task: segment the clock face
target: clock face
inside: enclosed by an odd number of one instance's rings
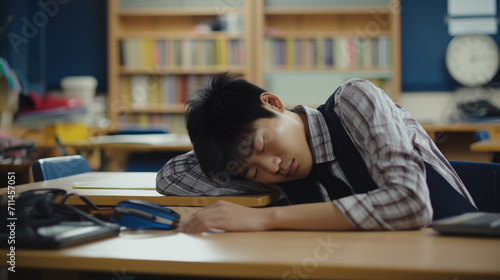
[[[491,80],[497,73],[499,66],[499,51],[496,43],[489,35],[484,35],[474,34],[455,37],[450,43],[446,51],[446,65],[450,74],[456,81],[465,86],[473,87],[483,85]]]

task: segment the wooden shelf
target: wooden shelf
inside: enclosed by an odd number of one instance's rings
[[[152,106],[154,105],[146,106],[131,106],[130,108],[121,111],[122,113],[126,112],[127,113],[167,113],[182,114],[186,112],[184,104],[172,104],[168,105],[166,104],[162,104],[164,105],[160,105]]]
[[[340,83],[351,77],[369,78],[386,91],[395,102],[399,102],[401,87],[400,5],[399,0],[388,0],[387,5],[373,6],[361,6],[368,1],[347,1],[343,4],[335,6],[336,2],[332,1],[331,6],[313,7],[298,7],[286,6],[288,1],[280,1],[282,7],[275,6],[267,7],[265,0],[256,0],[255,16],[257,24],[256,34],[256,66],[258,83],[271,92],[289,91],[306,83],[321,83],[320,79],[328,79],[328,73],[337,76],[334,83]],[[294,74],[308,71],[301,77],[295,76],[287,85],[278,85],[278,81],[282,84],[285,79],[282,75],[276,77],[275,83],[269,73]],[[349,56],[346,63],[346,54],[339,52],[339,48],[345,48],[345,41],[353,46],[347,51]],[[385,54],[367,51],[371,48],[364,49],[366,45],[386,50]],[[368,60],[362,61],[359,54],[363,52],[374,55],[362,57],[370,57],[373,61]],[[317,62],[317,54],[325,54],[321,63]],[[320,47],[311,43],[308,39],[317,40],[315,44],[325,44]],[[316,48],[314,56],[307,53],[312,48]],[[321,78],[311,77],[316,74],[323,74]],[[330,84],[332,80],[325,80],[323,84]],[[331,52],[320,49],[328,47]],[[379,54],[377,60],[373,59],[375,54]],[[340,55],[336,61],[334,55]],[[274,5],[280,4],[275,0]],[[330,92],[323,88],[323,92]],[[263,61],[270,58],[274,60]]]
[[[142,119],[149,115],[171,115],[175,118],[180,118],[185,111],[183,104],[149,104],[138,106],[132,102],[131,86],[123,83],[131,83],[135,76],[153,77],[152,81],[161,85],[163,79],[198,76],[206,77],[213,74],[228,71],[279,95],[281,90],[269,89],[267,84],[276,79],[292,88],[286,91],[293,95],[294,83],[318,85],[322,82],[314,79],[334,79],[335,84],[339,84],[349,77],[357,77],[370,79],[391,91],[389,95],[398,103],[401,85],[400,56],[400,23],[399,0],[387,0],[387,6],[373,6],[368,2],[347,1],[341,6],[333,6],[338,2],[332,1],[332,6],[324,7],[292,7],[289,1],[281,1],[283,7],[266,7],[266,0],[247,0],[239,1],[237,6],[228,5],[219,7],[211,2],[199,7],[122,8],[119,0],[109,0],[108,13],[108,72],[109,100],[114,100],[108,104],[109,117],[114,127],[126,124],[130,120]],[[336,40],[344,37],[352,37],[358,40],[371,40],[366,44],[379,44],[384,39],[390,46],[390,58],[387,63],[343,64],[324,64],[290,63],[286,66],[274,66],[264,63],[266,41],[278,39],[291,40],[323,39]],[[243,47],[244,59],[225,62],[210,62],[206,53],[190,60],[188,56],[179,56],[177,52],[171,53],[160,64],[158,60],[141,64],[145,60],[123,60],[126,66],[122,65],[121,49],[134,44],[136,40],[149,40],[156,44],[165,43],[166,48],[174,48],[181,41],[182,45],[193,39],[195,48],[212,40],[219,44],[224,40],[235,40]],[[222,31],[215,31],[205,34],[195,32],[196,26],[216,20],[228,12],[242,14],[244,29],[240,32],[234,33]],[[310,81],[301,81],[302,77],[316,76]],[[161,98],[149,100],[166,100],[163,90]],[[215,66],[199,65],[200,61]],[[306,104],[311,101],[307,99],[299,102]],[[360,6],[367,2],[369,6]],[[327,93],[332,89],[324,89]],[[135,6],[143,5],[136,2]]]
[[[270,34],[266,34],[267,37],[276,38],[283,38],[292,37],[300,39],[324,37],[352,36],[362,36],[366,38],[376,38],[382,36],[389,36],[391,35],[390,31],[375,31],[367,33],[355,32],[354,30],[344,31],[338,30],[340,31],[334,31],[322,30],[320,31],[315,31],[313,34],[309,31],[278,31],[275,35],[274,33]]]
[[[171,8],[173,2],[167,1],[126,3],[121,0],[108,0],[108,76],[109,94],[108,113],[113,128],[118,129],[131,126],[150,127],[164,126],[166,130],[176,133],[186,134],[184,118],[185,109],[183,103],[189,93],[196,90],[206,82],[209,76],[227,71],[251,81],[255,72],[252,63],[253,40],[254,34],[252,13],[254,1],[247,0],[221,5],[210,2],[199,2],[200,6],[184,7],[185,2]],[[199,25],[212,23],[229,12],[241,15],[245,27],[242,31],[234,30],[212,31],[204,33],[197,32]]]
[[[176,32],[154,31],[146,31],[144,32],[123,32],[119,38],[120,39],[143,38],[148,39],[169,40],[173,40],[180,39],[178,40],[189,39],[197,40],[206,39],[216,39],[220,38],[231,39],[245,39],[245,35],[243,33],[239,33],[219,32],[215,31],[205,34],[198,33],[194,32]]]
[[[221,14],[224,9],[218,9],[217,7],[213,7],[191,8],[184,7],[182,8],[154,8],[148,9],[144,8],[138,9],[122,9],[118,11],[118,15],[123,17],[138,16],[180,16],[217,16]],[[244,13],[244,10],[241,8],[231,7],[231,12],[238,13]]]
[[[301,72],[305,71],[317,73],[331,73],[354,74],[372,74],[383,77],[388,78],[392,77],[392,69],[388,68],[380,68],[376,67],[366,68],[342,68],[327,66],[319,66],[315,67],[307,66],[303,66],[290,68],[286,66],[279,67],[277,66],[270,67],[266,67],[262,72],[267,73],[274,72],[272,73],[283,72],[283,73],[290,72]]]
[[[312,15],[321,14],[335,14],[339,15],[362,14],[389,14],[390,10],[386,7],[375,6],[371,7],[365,7],[347,7],[325,8],[315,8],[295,7],[291,7],[287,8],[283,7],[266,7],[264,10],[265,13],[269,15],[282,15],[297,14],[295,15],[306,14]]]
[[[229,66],[225,67],[213,66],[215,67],[207,66],[196,66],[194,67],[181,67],[149,68],[133,68],[121,67],[119,73],[119,74],[124,75],[177,75],[200,74],[204,75],[207,74],[211,74],[223,72],[227,71],[231,71],[231,73],[240,74],[245,74],[247,69],[243,66]]]

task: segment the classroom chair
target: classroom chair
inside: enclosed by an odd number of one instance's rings
[[[90,172],[91,170],[87,161],[86,158],[80,155],[72,155],[70,156],[66,156],[46,158],[36,160],[32,165],[33,178],[35,182],[58,178],[64,177],[81,173]]]
[[[477,141],[485,140],[490,138],[490,137],[489,133],[487,129],[482,129],[474,132],[474,140]]]
[[[450,163],[464,183],[474,200],[479,211],[488,212],[500,212],[500,164],[494,163],[471,162],[459,161],[450,161]]]

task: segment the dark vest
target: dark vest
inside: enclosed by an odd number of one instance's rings
[[[331,137],[333,150],[341,168],[352,188],[350,188],[339,179],[332,176],[324,166],[325,164],[313,166],[313,170],[309,176],[305,179],[287,183],[281,185],[287,195],[292,203],[304,203],[324,201],[315,182],[320,181],[324,185],[325,178],[330,177],[330,186],[325,186],[331,199],[334,200],[348,195],[364,193],[377,189],[378,187],[369,173],[368,169],[359,152],[341,123],[339,118],[334,111],[334,96],[338,89],[337,89],[324,104],[317,108],[324,115]],[[478,210],[464,197],[459,193],[438,173],[434,169],[430,164],[425,163],[427,178],[427,182],[429,189],[431,202],[434,212],[433,220],[469,212],[474,212]]]

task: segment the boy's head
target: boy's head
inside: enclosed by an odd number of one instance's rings
[[[262,118],[272,118],[277,116],[262,106],[260,96],[265,90],[243,79],[234,78],[227,73],[223,73],[214,76],[209,86],[191,95],[186,102],[187,107],[186,124],[188,132],[202,170],[209,176],[215,175],[221,171],[228,171],[228,164],[240,155],[244,156],[239,149],[239,144],[244,140],[243,138],[254,130],[252,125],[255,120]]]
[[[205,174],[213,179],[224,180],[237,177],[263,183],[279,183],[303,178],[308,175],[312,167],[312,157],[307,138],[308,133],[306,117],[286,110],[285,106],[277,96],[267,92],[261,88],[242,79],[236,79],[225,73],[214,76],[208,87],[192,94],[186,102],[187,106],[186,122],[189,135],[200,165]]]

